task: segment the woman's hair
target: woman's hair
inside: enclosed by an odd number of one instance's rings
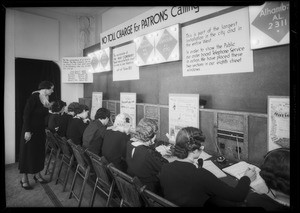
[[[38,88],[39,90],[44,89],[51,89],[52,85],[53,87],[54,85],[52,82],[48,81],[42,81],[41,83],[40,81]]]
[[[154,137],[158,130],[158,126],[155,120],[147,118],[142,118],[144,119],[141,119],[136,128],[136,130],[134,134],[134,137],[144,142],[146,142],[150,140]]]
[[[103,119],[110,118],[110,111],[108,109],[104,108],[99,108],[96,112],[95,116],[95,120],[98,119]]]
[[[112,130],[117,130],[119,131],[128,133],[128,129],[129,131],[131,116],[126,113],[122,113],[118,114],[115,118],[115,120],[112,127]]]
[[[80,104],[76,106],[74,110],[74,114],[76,115],[82,113],[84,110],[87,111],[89,110],[89,107],[88,106],[83,104]]]
[[[290,195],[290,150],[286,148],[281,148],[270,151],[266,154],[264,158],[264,161],[261,166],[260,176],[265,180],[267,186],[272,189],[279,191],[285,194]]]
[[[66,103],[64,101],[60,100],[56,100],[56,102],[55,100],[51,107],[52,112],[60,112],[65,105],[66,107]]]
[[[181,159],[183,159],[187,157],[188,155],[188,153],[200,148],[202,144],[205,140],[205,137],[200,129],[193,127],[183,127],[178,133],[176,137],[176,141],[174,151],[174,155]]]
[[[77,102],[73,102],[69,104],[68,107],[68,112],[76,112],[74,110],[79,107],[80,104]]]

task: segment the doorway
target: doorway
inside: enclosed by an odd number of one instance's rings
[[[16,58],[15,61],[15,129],[15,157],[15,161],[18,162],[19,158],[19,150],[21,134],[23,122],[23,113],[27,99],[33,91],[38,90],[38,86],[40,82],[45,80],[50,81],[54,84],[54,91],[49,98],[49,102],[61,98],[60,73],[60,68],[56,63],[52,61],[31,59],[20,58]]]

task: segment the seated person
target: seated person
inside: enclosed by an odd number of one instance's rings
[[[66,137],[68,139],[72,139],[72,142],[77,145],[81,145],[82,147],[82,139],[83,133],[85,129],[88,125],[88,118],[89,109],[86,105],[80,104],[76,106],[74,110],[74,116],[70,121],[67,128]]]
[[[260,167],[260,175],[265,182],[269,190],[266,194],[249,193],[247,199],[247,206],[261,207],[268,211],[289,210],[290,202],[290,150],[287,148],[280,148],[271,151],[267,153],[261,166]]]
[[[125,113],[121,113],[116,116],[113,126],[108,128],[107,129],[104,136],[103,141],[102,150],[102,154],[107,160],[109,162],[114,164],[116,168],[120,169],[121,171],[126,172],[127,167],[125,157],[126,159],[126,144],[130,139],[129,131],[131,126],[130,122],[129,124],[130,117],[129,115]]]
[[[238,202],[244,201],[249,191],[251,181],[253,181],[256,177],[255,170],[248,169],[240,180],[235,188],[231,187],[207,170],[201,167],[197,168],[194,164],[195,160],[198,159],[201,153],[205,139],[200,129],[192,127],[185,127],[179,131],[176,137],[174,150],[174,154],[178,159],[170,163],[163,165],[159,177],[164,197],[179,206],[186,207],[201,207],[212,197],[217,197],[221,199]]]
[[[92,152],[100,156],[102,156],[101,150],[103,142],[104,133],[105,133],[110,116],[110,112],[108,109],[104,108],[99,108],[96,113],[95,116],[95,120],[91,121],[90,123],[85,130],[83,134],[83,144],[82,146]]]
[[[51,112],[53,112],[49,115],[47,128],[52,132],[54,133],[58,132],[59,128],[60,128],[61,118],[61,114],[63,111],[66,104],[66,103],[61,100],[56,100],[51,107]]]
[[[161,195],[161,191],[158,176],[159,173],[163,164],[168,163],[168,161],[162,157],[160,153],[155,150],[154,146],[150,146],[154,143],[158,129],[157,123],[154,120],[146,118],[142,118],[136,128],[136,131],[133,136],[127,144],[126,162],[128,166],[127,173],[132,176],[137,176],[144,185],[150,190],[157,194]]]

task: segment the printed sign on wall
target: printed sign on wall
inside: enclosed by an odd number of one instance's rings
[[[93,83],[93,74],[89,71],[91,68],[91,59],[88,57],[64,57],[66,58],[62,58],[62,65],[63,79],[62,83]]]
[[[199,128],[199,94],[169,94],[169,137],[172,142],[175,142],[175,139],[177,134],[181,128],[189,126]]]
[[[278,148],[289,148],[290,146],[290,109],[290,104],[289,97],[273,96],[268,96],[268,151]]]
[[[131,117],[131,121],[132,129],[135,130],[136,126],[136,93],[120,93],[120,113],[126,113]]]
[[[243,8],[238,10],[193,24],[182,28],[182,62],[183,76],[207,75],[214,74],[236,73],[247,72],[253,72],[253,52],[250,48],[249,29],[249,16],[248,8]]]
[[[94,119],[95,115],[98,109],[102,107],[102,105],[103,93],[101,92],[93,92],[92,95],[92,101],[91,116],[90,116],[93,121]]]
[[[251,48],[254,49],[262,48],[272,46],[287,44],[290,42],[290,33],[289,2],[285,1],[280,2],[280,1],[276,2],[272,1],[273,2],[267,2],[260,6],[249,6],[250,19],[251,41]]]
[[[126,45],[113,49],[113,81],[134,80],[138,80],[139,78],[139,67],[134,64],[135,56],[135,44],[133,43],[129,43],[131,44]]]
[[[99,63],[99,53],[100,51],[99,50],[88,54],[87,56],[91,59],[91,66],[89,72],[93,73],[100,72]]]

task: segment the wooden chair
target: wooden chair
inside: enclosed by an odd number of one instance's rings
[[[84,190],[88,179],[90,174],[90,166],[87,162],[87,161],[84,149],[79,145],[75,145],[72,141],[71,139],[66,140],[71,147],[73,151],[74,157],[76,158],[77,164],[76,170],[74,174],[73,180],[71,186],[71,190],[69,196],[69,200],[72,196],[73,195],[78,202],[78,208],[79,206],[80,208],[83,197]],[[79,194],[76,194],[74,190],[76,179],[77,177],[81,177],[83,180],[83,181]]]
[[[46,134],[47,146],[49,147],[50,151],[50,153],[46,164],[46,168],[44,174],[47,175],[50,173],[50,177],[49,181],[51,182],[52,180],[53,174],[54,174],[57,162],[59,159],[59,157],[61,150],[60,144],[59,144],[51,131],[46,129]],[[53,159],[54,159],[53,168],[52,166],[52,171],[50,172],[50,167],[49,169],[50,164]]]
[[[59,183],[58,182],[63,184],[63,188],[62,191],[64,192],[66,187],[69,176],[72,166],[74,162],[74,157],[73,152],[71,147],[68,143],[66,138],[65,137],[61,137],[57,134],[54,134],[54,135],[59,143],[61,148],[62,154],[61,160],[59,166],[57,178],[55,184]],[[62,179],[60,176],[61,176],[61,172],[64,165],[66,166],[67,170],[65,173],[65,175]]]
[[[111,162],[108,166],[108,168],[112,174],[115,180],[117,187],[118,188],[122,198],[121,197],[120,207],[124,206],[131,207],[140,207],[145,206],[144,202],[139,192],[139,187],[143,187],[141,183],[137,177],[131,177],[115,167]]]
[[[147,207],[178,207],[178,206],[164,198],[160,196],[155,193],[150,191],[151,190],[146,189],[146,186],[142,186],[144,187],[140,187],[140,193],[145,202]]]
[[[107,196],[106,207],[108,207],[112,198],[114,192],[115,186],[115,181],[107,167],[108,163],[104,156],[101,157],[93,153],[88,150],[86,150],[86,152],[90,158],[97,177],[95,183],[92,195],[90,202],[90,207],[92,207],[93,206],[97,188],[100,191]]]

